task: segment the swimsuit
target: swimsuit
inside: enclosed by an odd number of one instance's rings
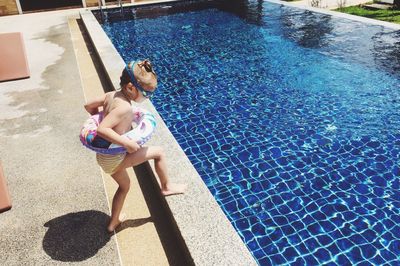
[[[126,155],[126,153],[112,155],[104,154],[97,153],[96,158],[98,163],[106,174],[113,174],[117,168],[124,159]],[[108,141],[101,137],[97,135],[92,141],[92,145],[97,148],[101,148],[108,149],[111,144],[112,143]]]
[[[125,153],[113,154],[105,154],[97,153],[96,156],[97,161],[105,173],[110,174],[110,175],[115,173],[115,171],[124,159],[126,155],[126,151]],[[103,138],[98,135],[96,135],[93,140],[92,142],[92,146],[98,148],[108,149],[111,144],[112,143]]]
[[[98,135],[96,135],[93,140],[91,144],[94,147],[98,148],[102,148],[107,149],[111,144],[112,143],[108,141]]]
[[[117,154],[113,155],[103,154],[97,153],[96,156],[97,161],[99,165],[100,165],[104,172],[111,175],[115,173],[116,170],[121,163],[124,159],[126,155],[126,153]]]

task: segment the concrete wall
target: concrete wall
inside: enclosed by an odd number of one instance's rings
[[[89,7],[97,7],[98,5],[99,0],[84,0],[82,0],[86,2],[86,6]],[[105,0],[100,0],[102,3],[102,4],[107,6],[112,5],[116,5],[118,2],[118,0],[109,1]],[[137,0],[136,1],[130,0],[122,0],[122,3],[125,4],[136,2]]]
[[[19,5],[19,0],[0,0],[0,16],[11,15],[20,14],[19,9],[20,3]],[[98,2],[99,0],[82,0],[82,5],[86,4],[86,7],[96,7],[98,6]],[[134,0],[123,0],[122,2],[125,4],[134,2]],[[116,1],[106,3],[106,5],[110,5],[115,4],[119,1],[118,0],[114,0]],[[107,1],[101,0],[103,4]],[[142,1],[144,0],[140,0],[138,1]]]
[[[0,16],[8,15],[12,15],[19,14],[18,7],[16,1],[17,0],[0,0]]]

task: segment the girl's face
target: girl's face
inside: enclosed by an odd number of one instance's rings
[[[155,73],[149,60],[140,61],[132,62],[125,66],[125,72],[129,75],[130,81],[127,87],[131,94],[131,99],[137,102],[142,102],[146,99],[150,99],[156,89],[157,85],[157,77]]]

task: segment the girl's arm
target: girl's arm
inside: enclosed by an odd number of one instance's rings
[[[97,130],[97,134],[101,137],[115,144],[125,147],[128,152],[131,153],[137,151],[140,147],[136,142],[127,138],[122,136],[113,130],[114,126],[115,127],[125,119],[125,117],[131,114],[132,110],[130,105],[124,105],[115,108],[109,113],[104,118],[100,124]]]
[[[106,94],[103,94],[103,95],[92,100],[88,102],[84,105],[84,107],[86,110],[86,111],[92,115],[96,114],[99,112],[98,107],[103,106],[105,100]]]

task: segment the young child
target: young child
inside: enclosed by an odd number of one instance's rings
[[[97,135],[93,141],[92,145],[101,148],[108,148],[111,143],[117,144],[126,148],[127,153],[113,155],[97,154],[96,157],[98,163],[106,173],[110,174],[119,186],[113,198],[111,214],[111,219],[107,229],[110,233],[114,231],[117,226],[121,224],[120,218],[120,213],[125,199],[130,187],[130,180],[126,168],[135,166],[151,159],[155,160],[155,168],[161,183],[161,193],[166,196],[176,194],[184,193],[186,186],[181,184],[175,184],[170,182],[167,175],[166,158],[164,151],[161,147],[140,147],[135,141],[121,136],[123,134],[131,130],[133,115],[130,101],[141,102],[151,97],[155,91],[157,86],[157,77],[149,60],[140,61],[132,62],[125,67],[120,78],[121,91],[117,91],[109,92],[100,97],[85,104],[85,109],[92,115],[99,112],[99,107],[103,108],[104,117],[97,129]]]

